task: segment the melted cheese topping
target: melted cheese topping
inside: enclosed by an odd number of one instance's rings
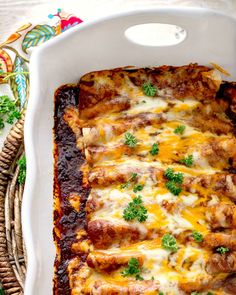
[[[135,227],[145,235],[149,235],[149,239],[124,246],[115,243],[105,250],[93,249],[112,256],[121,253],[131,253],[131,257],[137,253],[144,255],[144,262],[142,268],[142,277],[146,280],[152,279],[160,281],[160,290],[166,295],[187,294],[179,287],[189,282],[199,284],[212,278],[205,270],[205,266],[210,254],[207,250],[190,238],[192,231],[199,231],[203,236],[210,232],[210,225],[206,219],[206,212],[209,206],[219,203],[219,199],[209,187],[209,190],[196,183],[192,185],[191,192],[183,190],[179,196],[173,195],[165,186],[166,179],[153,177],[153,170],[158,169],[163,171],[168,167],[172,168],[177,172],[183,173],[184,178],[197,177],[214,174],[222,169],[211,158],[206,156],[205,149],[211,140],[227,140],[232,135],[218,135],[208,132],[204,132],[188,123],[191,112],[199,106],[200,102],[189,98],[177,100],[170,96],[165,98],[161,96],[152,98],[145,96],[139,88],[132,85],[132,90],[129,94],[132,99],[132,103],[129,109],[118,113],[107,113],[95,119],[95,127],[96,140],[84,140],[85,155],[90,158],[92,168],[101,167],[106,170],[112,165],[116,166],[117,171],[130,174],[130,169],[139,170],[138,183],[143,185],[143,189],[137,193],[133,191],[134,183],[130,182],[126,188],[121,188],[121,183],[112,183],[104,187],[93,187],[89,199],[93,197],[95,202],[102,199],[102,205],[89,215],[89,221],[101,220],[108,221],[116,227],[122,225]],[[120,286],[126,286],[135,278],[120,275],[125,266],[120,266],[117,270],[107,273],[90,268],[90,273],[83,284],[85,294],[95,294],[90,292],[97,280]],[[114,133],[121,119],[133,115],[138,116],[142,114],[161,114],[165,111],[165,120],[161,123],[157,120],[143,126],[133,126],[128,130],[124,127],[123,132]],[[124,210],[137,194],[142,196],[143,204],[147,210],[148,216],[147,220],[141,223],[137,221],[126,221],[123,217]],[[165,233],[169,233],[177,239],[178,250],[175,254],[162,248],[161,239]],[[130,148],[125,145],[125,132],[131,132],[137,140],[136,148]],[[189,155],[193,155],[193,167],[187,167],[179,161]],[[154,143],[158,143],[159,151],[157,155],[151,155],[150,151]],[[184,125],[185,129],[182,135],[173,132],[180,125]],[[92,136],[91,129],[83,128],[84,138]],[[76,287],[73,294],[84,294],[76,291]],[[220,290],[213,294],[223,294]],[[183,235],[189,236],[185,241]],[[124,90],[126,96],[128,92]],[[94,148],[90,151],[90,146]]]

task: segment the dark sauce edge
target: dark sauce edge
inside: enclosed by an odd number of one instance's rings
[[[62,86],[56,90],[54,98],[54,185],[53,189],[54,195],[54,228],[53,233],[54,241],[57,251],[54,266],[53,295],[70,295],[71,293],[67,268],[69,261],[75,257],[80,256],[81,266],[86,259],[86,254],[82,253],[73,253],[72,249],[72,244],[76,242],[76,233],[81,229],[86,229],[86,225],[85,207],[87,198],[90,190],[82,185],[82,173],[79,169],[85,160],[83,153],[76,147],[76,139],[74,134],[63,118],[65,109],[69,106],[78,107],[79,89],[77,85],[72,85],[68,84]],[[80,212],[76,211],[71,205],[67,197],[74,193],[80,196]],[[59,209],[57,207],[59,203]]]
[[[67,269],[69,261],[75,257],[80,256],[80,264],[78,268],[82,266],[86,259],[86,253],[73,253],[71,248],[72,244],[76,242],[76,232],[80,229],[86,229],[86,223],[85,206],[90,190],[82,185],[82,175],[80,168],[85,161],[84,155],[76,146],[76,139],[74,134],[63,118],[64,111],[69,106],[78,107],[79,101],[79,89],[78,85],[69,84],[62,86],[56,90],[54,98],[55,109],[54,122],[54,203],[59,201],[60,207],[54,210],[54,230],[53,232],[54,240],[57,250],[57,254],[54,265],[54,282],[53,295],[70,295],[71,291],[69,283],[69,278]],[[229,107],[226,113],[236,128],[236,95],[232,94],[232,90],[236,90],[236,83],[228,82],[223,82],[217,94],[217,98],[226,99],[229,103]],[[79,213],[69,204],[68,197],[71,193],[75,193],[79,195],[81,204]],[[236,170],[231,167],[229,170],[230,173],[236,173]]]

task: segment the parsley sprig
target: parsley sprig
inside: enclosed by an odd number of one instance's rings
[[[123,218],[127,221],[131,221],[136,219],[140,222],[145,222],[148,216],[147,214],[147,210],[143,205],[142,197],[139,195],[133,199],[124,210],[123,213]]]
[[[186,127],[183,125],[179,125],[175,128],[174,133],[176,134],[180,134],[181,136],[184,132]]]
[[[12,125],[15,119],[20,119],[21,115],[19,109],[16,105],[16,102],[15,102],[8,97],[9,96],[3,95],[5,96],[0,96],[0,129],[3,129],[5,125],[6,122]]]
[[[138,191],[142,191],[142,190],[144,186],[145,185],[137,184],[135,186],[134,184],[133,191],[133,192],[137,193]]]
[[[174,170],[171,168],[167,168],[164,174],[164,175],[167,179],[176,183],[182,184],[183,180],[183,174],[179,172],[178,173],[174,173]]]
[[[142,270],[139,262],[138,259],[134,258],[131,258],[128,263],[128,266],[121,272],[122,276],[126,277],[130,276],[134,276],[136,280],[143,280],[143,276],[142,278],[141,273]]]
[[[194,237],[195,242],[200,243],[203,241],[203,235],[199,232],[195,230],[192,232],[193,239]]]
[[[20,184],[24,184],[25,183],[26,175],[26,159],[25,155],[21,157],[17,162],[17,163],[19,167],[18,181]]]
[[[180,160],[179,162],[184,164],[188,167],[191,167],[192,166],[194,161],[193,160],[193,155],[190,155]]]
[[[122,184],[121,184],[120,188],[123,189],[129,187],[131,183],[132,182],[136,180],[138,175],[137,173],[132,173],[128,180],[126,181],[128,182],[126,182]]]
[[[144,83],[142,87],[143,93],[147,96],[154,97],[156,95],[157,91],[156,85],[155,87],[151,82],[146,82],[148,83]]]
[[[220,253],[222,255],[230,251],[229,248],[225,247],[220,247],[216,249],[216,252]]]
[[[181,173],[174,173],[174,170],[171,168],[167,168],[167,169],[164,174],[164,175],[168,180],[168,182],[166,182],[166,188],[173,194],[177,196],[181,193],[182,189],[181,185],[183,182],[183,174]]]
[[[172,181],[168,181],[166,184],[166,188],[174,195],[177,196],[181,193],[182,189],[181,187],[176,184],[176,183]]]
[[[153,156],[158,154],[159,152],[159,148],[157,143],[154,143],[152,146],[151,151],[150,149],[150,154]]]
[[[162,247],[167,250],[170,250],[171,252],[175,252],[179,249],[178,248],[176,240],[171,234],[168,233],[166,234],[162,237],[161,243],[162,241]]]
[[[126,133],[125,134],[125,140],[124,144],[132,148],[136,147],[137,143],[137,139],[136,138],[132,133],[128,132]]]

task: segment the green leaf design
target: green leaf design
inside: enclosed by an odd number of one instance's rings
[[[22,45],[22,49],[26,54],[28,48],[37,46],[37,45],[41,44],[55,36],[55,28],[51,26],[47,25],[37,25],[25,35]]]
[[[13,73],[18,73],[10,78],[10,86],[16,100],[20,102],[21,107],[23,107],[28,97],[29,91],[29,76],[23,73],[28,71],[28,68],[25,61],[19,56],[16,56],[13,67]]]

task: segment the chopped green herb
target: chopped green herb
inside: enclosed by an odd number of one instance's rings
[[[225,247],[220,247],[216,249],[217,252],[223,255],[224,254],[228,252],[229,252],[229,248]]]
[[[178,249],[178,245],[177,247],[176,239],[170,234],[168,233],[163,236],[161,242],[162,240],[162,247],[167,250],[170,250],[172,252],[176,252]]]
[[[194,239],[197,243],[201,243],[203,240],[203,235],[199,232],[194,230],[192,233],[192,235]]]
[[[141,280],[141,281],[145,279],[140,275],[138,273],[135,277],[136,280]]]
[[[17,161],[18,167],[19,165],[19,170],[18,181],[20,184],[24,184],[25,183],[26,175],[26,158],[27,157],[23,156]]]
[[[159,292],[159,295],[164,295],[164,292]]]
[[[166,183],[166,187],[173,195],[177,196],[181,193],[182,189],[180,186],[173,181],[169,181],[167,182]]]
[[[193,157],[194,156],[190,155],[185,158],[180,160],[180,163],[182,163],[186,165],[187,167],[191,167],[193,164]]]
[[[215,295],[211,292],[207,292],[207,295]]]
[[[138,184],[134,186],[133,190],[136,194],[139,190],[140,191],[143,189],[144,185]]]
[[[16,102],[12,101],[8,96],[4,95],[5,96],[0,96],[0,129],[3,129],[5,125],[5,121],[6,122],[10,124],[13,124],[15,119],[20,119],[21,115],[19,111],[19,108],[16,106]]]
[[[128,266],[121,272],[122,276],[126,277],[129,276],[133,276],[137,279],[135,280],[143,280],[143,277],[141,275],[141,267],[139,262],[138,259],[134,258],[131,258],[128,263]]]
[[[7,117],[7,123],[12,124],[13,124],[15,119],[20,119],[21,117],[21,116],[20,112],[15,110],[15,112],[14,110],[11,114],[10,112],[8,119]]]
[[[184,125],[180,125],[176,127],[174,131],[175,134],[180,134],[181,136],[184,132],[186,127]]]
[[[152,146],[151,151],[150,149],[150,154],[153,156],[158,154],[159,152],[159,148],[157,143],[154,143]]]
[[[174,171],[172,168],[167,168],[164,174],[164,176],[170,180],[172,180],[173,179]]]
[[[133,181],[137,178],[138,174],[136,173],[132,173],[131,175],[131,179],[129,180]]]
[[[127,182],[120,185],[121,190],[122,189],[127,188],[129,184],[129,182]]]
[[[130,202],[123,212],[123,218],[127,221],[131,221],[135,219],[136,219],[140,222],[144,222],[147,218],[148,217],[147,213],[147,209],[143,206],[143,202],[141,197],[140,195],[136,197],[135,197],[132,202]]]
[[[183,180],[183,174],[181,173],[174,173],[174,170],[171,168],[167,168],[164,174],[164,176],[170,181],[166,182],[166,188],[173,194],[177,196],[181,193],[182,189],[180,185],[182,184]]]
[[[131,183],[131,182],[136,180],[138,174],[136,173],[132,173],[129,179],[128,179],[126,183],[121,184],[120,188],[123,189],[128,187]]]
[[[3,129],[5,125],[4,126],[4,121],[1,117],[0,120],[0,129]]]
[[[152,275],[151,280],[155,280],[154,275],[153,277]]]
[[[127,145],[132,148],[136,147],[137,143],[137,140],[134,135],[129,132],[128,132],[126,133],[125,134],[125,140],[124,144]]]
[[[176,183],[182,184],[183,180],[183,174],[179,172],[180,173],[174,173],[174,170],[171,168],[167,168],[164,174],[164,175],[167,179]]]
[[[144,101],[143,99],[142,103],[146,103],[145,99]]]
[[[142,87],[143,93],[147,96],[154,97],[156,95],[157,91],[156,85],[155,87],[151,82],[146,82],[148,83],[144,83]]]

